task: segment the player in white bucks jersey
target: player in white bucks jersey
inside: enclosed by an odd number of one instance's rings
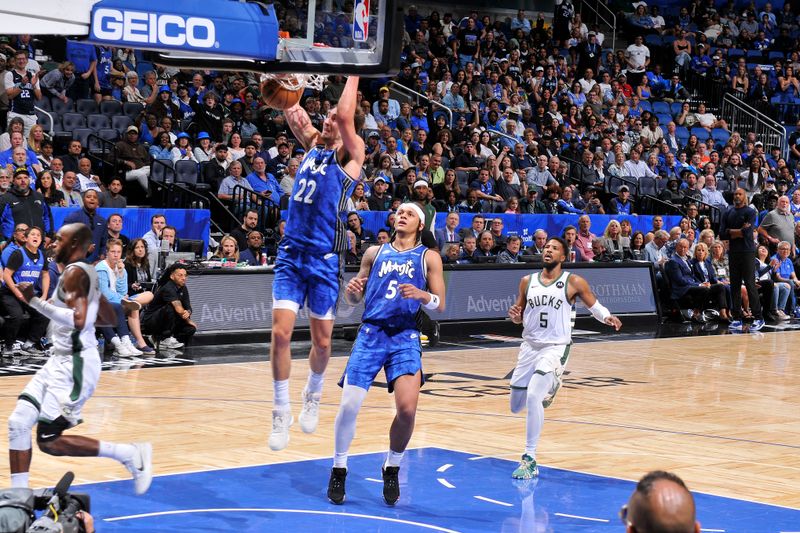
[[[568,359],[571,342],[572,306],[579,297],[597,320],[619,330],[622,322],[599,303],[585,279],[561,269],[563,262],[567,260],[568,245],[562,238],[552,237],[546,243],[542,253],[543,269],[522,278],[516,303],[509,308],[509,316],[514,323],[523,325],[522,341],[517,364],[510,380],[511,392],[511,412],[516,413],[527,407],[527,423],[526,446],[520,464],[511,476],[516,479],[531,479],[539,474],[535,455],[544,420],[544,408],[551,404],[561,384],[561,377]]]
[[[425,227],[425,213],[416,203],[405,203],[398,207],[395,223],[395,236],[392,242],[369,248],[365,253],[358,274],[348,283],[345,295],[349,303],[356,305],[363,297],[365,305],[361,326],[340,384],[343,389],[339,410],[335,422],[335,452],[327,496],[334,504],[344,503],[348,451],[355,433],[357,414],[376,375],[384,368],[389,392],[395,395],[396,413],[389,434],[389,451],[382,469],[384,501],[393,506],[399,498],[399,475],[400,462],[413,432],[418,398],[422,380],[420,334],[417,328],[415,316],[420,307],[442,311],[445,305],[445,289],[440,255],[420,243],[420,236]]]
[[[115,312],[101,296],[96,271],[92,265],[81,262],[86,256],[92,243],[92,231],[85,224],[70,224],[62,227],[55,237],[55,261],[66,266],[50,301],[35,297],[32,283],[21,283],[16,285],[29,305],[51,321],[51,334],[54,351],[46,363],[33,377],[20,395],[15,408],[8,419],[9,453],[12,487],[28,487],[32,454],[31,429],[37,425],[37,444],[42,452],[55,456],[100,457],[112,458],[123,464],[133,475],[136,494],[143,494],[149,487],[152,476],[151,460],[152,449],[150,444],[118,444],[77,435],[66,435],[62,433],[80,423],[82,407],[94,392],[101,372],[101,357],[97,349],[95,325],[99,315],[105,324],[116,323]]]
[[[289,198],[288,218],[276,261],[273,285],[273,306],[270,357],[274,391],[272,431],[269,438],[269,447],[276,451],[285,448],[289,441],[289,428],[293,422],[289,398],[289,380],[292,362],[290,344],[297,314],[303,306],[308,307],[312,348],[309,354],[310,371],[302,396],[303,405],[299,418],[301,428],[306,434],[316,431],[324,374],[330,355],[331,338],[340,288],[343,253],[347,248],[346,232],[339,214],[345,209],[349,186],[360,176],[365,157],[365,144],[359,133],[364,117],[358,113],[357,98],[359,77],[349,76],[336,107],[328,113],[321,132],[314,127],[308,114],[298,103],[284,110],[287,123],[306,152]]]

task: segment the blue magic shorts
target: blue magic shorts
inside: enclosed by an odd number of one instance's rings
[[[341,276],[341,258],[339,253],[330,253],[322,255],[279,247],[274,273],[273,288],[273,309],[289,309],[297,313],[304,305],[308,306],[312,318],[328,320],[334,320],[339,295]]]
[[[372,324],[363,324],[360,328],[345,370],[339,385],[343,386],[346,376],[347,384],[357,386],[368,390],[382,367],[388,384],[388,392],[393,392],[393,385],[395,380],[404,375],[414,375],[422,369],[421,356],[420,333],[414,329],[387,331]],[[425,378],[421,378],[421,385]]]

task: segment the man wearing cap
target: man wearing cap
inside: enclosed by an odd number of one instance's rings
[[[411,123],[412,127],[415,131],[421,129],[425,131],[426,133],[430,131],[430,126],[428,122],[428,118],[425,113],[425,107],[420,104],[415,104],[413,108],[413,113],[411,119]]]
[[[369,211],[387,211],[391,210],[392,198],[388,193],[389,184],[386,177],[379,175],[373,181],[371,194],[368,200]]]
[[[28,170],[23,167],[14,171],[11,188],[0,197],[0,228],[5,241],[7,241],[12,237],[15,226],[19,224],[25,224],[29,227],[38,227],[43,229],[47,237],[53,236],[53,221],[50,209],[41,193],[30,188],[31,179]]]
[[[708,70],[713,66],[713,63],[707,52],[707,47],[702,43],[698,43],[696,50],[696,54],[692,59],[691,66],[694,71],[701,75],[705,75]]]
[[[149,159],[149,154],[147,148],[138,142],[139,131],[137,127],[132,125],[127,128],[124,139],[116,143],[115,148],[115,158],[125,171],[125,175],[126,181],[137,181],[145,192],[149,193],[149,176],[150,172]]]
[[[400,105],[397,100],[390,97],[390,92],[388,86],[382,86],[378,92],[378,97],[374,103],[372,108],[373,114],[378,121],[379,107],[381,100],[384,100],[389,104],[385,115],[392,121],[396,120],[400,115]]]
[[[211,185],[213,190],[218,190],[221,183],[228,175],[229,162],[228,159],[228,146],[222,143],[218,143],[215,148],[214,157],[210,159],[208,163],[203,165],[202,178],[202,182]],[[247,174],[243,174],[245,177]]]
[[[634,215],[634,208],[633,204],[630,200],[630,191],[627,185],[623,185],[618,188],[616,198],[612,198],[609,204],[609,214],[617,214]]]

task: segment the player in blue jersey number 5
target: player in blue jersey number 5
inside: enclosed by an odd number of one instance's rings
[[[407,202],[398,208],[395,223],[395,236],[392,242],[369,248],[364,255],[359,272],[347,285],[345,296],[353,306],[364,298],[365,306],[361,326],[340,384],[343,388],[339,411],[335,421],[335,456],[328,489],[328,498],[338,505],[344,502],[348,451],[355,433],[356,417],[369,388],[380,369],[384,369],[389,392],[395,395],[396,413],[389,434],[390,448],[382,468],[384,485],[383,496],[388,505],[394,505],[399,497],[398,473],[401,459],[413,432],[419,392],[422,383],[420,335],[414,317],[421,306],[429,310],[443,311],[445,304],[445,289],[440,255],[421,244],[420,236],[425,227],[425,214],[417,204]]]

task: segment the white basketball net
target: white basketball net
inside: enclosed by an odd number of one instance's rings
[[[274,80],[286,89],[292,91],[296,91],[301,90],[307,87],[320,91],[324,88],[326,76],[314,74],[284,74],[262,73],[261,77],[261,81]]]

